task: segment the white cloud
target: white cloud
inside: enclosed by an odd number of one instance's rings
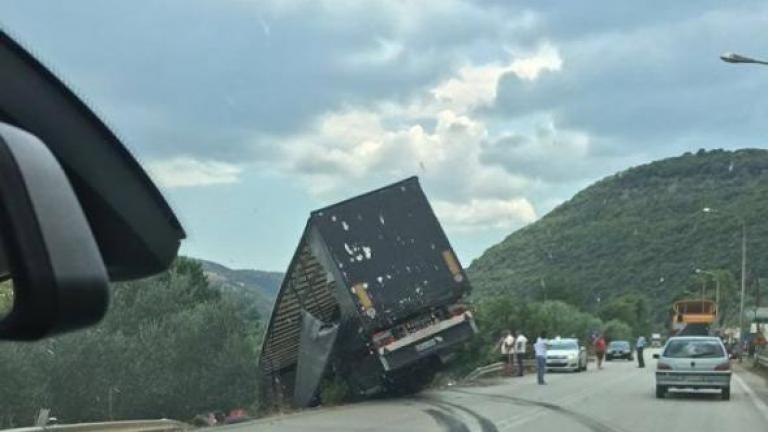
[[[454,76],[427,87],[421,93],[406,103],[391,102],[342,108],[322,115],[308,132],[288,139],[282,143],[281,170],[305,181],[310,192],[326,200],[331,200],[403,177],[418,174],[431,195],[437,200],[449,226],[465,231],[506,228],[532,221],[536,217],[533,205],[522,195],[532,184],[532,178],[524,173],[516,173],[506,165],[482,160],[487,156],[489,144],[499,140],[480,116],[476,115],[476,109],[494,102],[499,78],[506,73],[516,74],[522,80],[535,80],[542,71],[558,71],[562,64],[558,51],[553,45],[545,44],[525,56],[514,56],[504,65],[468,65],[456,70]],[[539,159],[563,150],[555,139],[543,140],[534,138],[529,141]],[[565,143],[571,146],[587,146],[589,142],[581,139]],[[537,144],[547,148],[536,149]]]
[[[243,168],[236,165],[219,161],[205,160],[200,160],[184,156],[169,159],[152,161],[146,164],[147,169],[151,177],[163,187],[172,188],[234,183],[238,182]]]
[[[563,62],[556,47],[550,44],[542,44],[536,52],[528,55],[515,57],[509,62],[504,64],[467,65],[459,69],[457,77],[451,78],[439,84],[431,90],[432,95],[439,101],[450,106],[459,111],[464,111],[491,104],[496,98],[499,79],[507,73],[511,73],[524,80],[534,81],[544,71],[557,71],[561,70]]]
[[[450,228],[456,231],[471,231],[495,229],[510,229],[515,226],[532,222],[537,218],[535,211],[531,203],[526,198],[513,198],[508,200],[498,199],[473,199],[463,203],[456,203],[440,200],[434,201],[433,205],[439,219]]]
[[[543,44],[535,54],[517,58],[509,65],[509,72],[513,73],[522,79],[534,81],[542,71],[560,71],[563,65],[563,61],[557,48],[550,44]]]
[[[324,116],[313,132],[296,138],[284,146],[285,169],[307,179],[311,192],[320,195],[329,194],[354,181],[398,178],[418,173],[444,196],[454,199],[465,199],[477,193],[486,196],[490,194],[501,195],[512,193],[522,185],[523,179],[515,178],[499,167],[488,167],[480,164],[481,143],[487,139],[487,130],[482,123],[446,110],[436,114],[434,130],[430,132],[422,125],[411,120],[398,127],[386,127],[385,123],[390,119],[373,111],[349,110]]]

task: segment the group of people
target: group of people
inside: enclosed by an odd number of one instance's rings
[[[523,376],[523,362],[526,352],[528,340],[525,335],[519,332],[508,330],[500,342],[500,350],[503,362],[505,362],[509,370],[513,364],[516,365],[517,376]]]
[[[513,364],[515,367],[517,376],[523,376],[524,372],[523,360],[527,351],[528,338],[522,333],[516,331],[508,330],[503,338],[498,343],[502,359],[507,364],[507,370],[511,371]],[[545,332],[542,332],[533,345],[534,353],[534,357],[536,361],[537,379],[539,384],[546,384],[544,381],[544,375],[546,368],[546,351],[547,337]]]
[[[511,373],[513,364],[515,367],[517,376],[523,376],[524,372],[523,362],[526,352],[528,340],[525,335],[520,332],[508,330],[505,336],[498,343],[502,359],[506,364],[508,373]],[[537,338],[533,345],[538,384],[543,385],[547,384],[544,379],[547,366],[546,364],[547,346],[548,340],[546,332],[541,332]],[[592,339],[592,344],[595,354],[597,362],[597,368],[602,370],[607,348],[606,340],[602,334],[595,334]],[[638,367],[645,368],[644,355],[644,350],[647,344],[646,338],[640,334],[635,345]]]

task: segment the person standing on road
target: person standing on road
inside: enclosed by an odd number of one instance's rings
[[[523,367],[523,360],[525,356],[526,352],[526,347],[528,340],[522,332],[517,332],[516,335],[514,349],[515,349],[517,364],[517,376],[523,376],[524,372]]]
[[[512,330],[507,330],[505,336],[503,336],[499,343],[500,347],[501,358],[505,365],[504,370],[506,374],[511,375],[512,363],[514,352],[514,344],[515,338],[514,338]]]
[[[636,348],[638,363],[638,368],[644,368],[645,366],[643,352],[646,345],[646,340],[644,336],[640,335],[637,340],[636,344]]]
[[[602,334],[598,334],[593,344],[595,351],[597,361],[597,365],[598,369],[602,369],[602,365],[605,354],[606,348],[606,343],[604,338]]]
[[[546,367],[547,337],[546,332],[541,332],[534,345],[534,350],[536,363],[537,375],[537,380],[539,385],[545,385],[544,376],[546,371]]]

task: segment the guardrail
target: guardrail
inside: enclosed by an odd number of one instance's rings
[[[94,432],[98,431],[113,432],[175,432],[188,431],[193,428],[189,425],[178,421],[166,419],[158,420],[137,420],[91,423],[66,424],[39,426],[21,428],[5,430],[2,432]]]
[[[760,366],[768,368],[768,350],[764,350],[764,352],[755,356],[755,363]]]
[[[475,380],[489,374],[498,373],[503,371],[505,366],[505,362],[498,362],[486,366],[480,367],[476,369],[469,374],[463,379],[466,381],[470,381]],[[529,369],[533,368],[535,363],[533,359],[523,359],[523,366],[525,369]],[[513,373],[516,372],[517,366],[513,364]]]
[[[495,373],[499,373],[504,370],[505,362],[499,362],[477,368],[463,378],[464,381],[470,381]],[[535,359],[523,359],[523,367],[527,370],[531,371],[535,369]],[[588,353],[587,360],[588,363],[592,363],[596,362],[596,358],[592,355]],[[513,366],[513,373],[515,373],[517,368],[516,363]]]

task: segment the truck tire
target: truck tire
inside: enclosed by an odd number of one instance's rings
[[[426,363],[413,368],[406,372],[404,371],[390,376],[386,386],[389,394],[396,396],[405,396],[417,393],[431,384],[436,374],[436,370],[434,364]]]
[[[662,399],[666,396],[667,390],[667,388],[666,387],[661,385],[657,385],[656,388],[656,398]]]

